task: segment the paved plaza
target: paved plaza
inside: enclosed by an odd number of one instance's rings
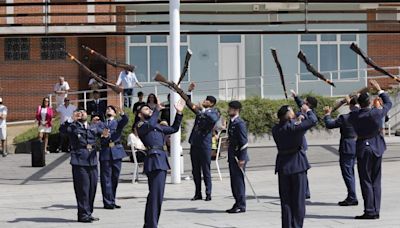
[[[130,227],[137,228],[142,227],[147,191],[146,176],[140,176],[139,183],[131,184],[132,163],[124,162],[118,193],[118,202],[123,208],[118,210],[103,210],[102,205],[100,184],[98,188],[94,214],[101,220],[92,224],[82,224],[76,222],[76,205],[72,183],[71,170],[69,163],[69,154],[51,154],[47,156],[47,166],[43,168],[31,168],[30,154],[23,154],[11,155],[6,158],[0,158],[0,227],[119,227]],[[159,228],[253,228],[280,227],[280,206],[278,194],[277,176],[274,175],[274,166],[276,151],[273,146],[250,148],[249,153],[251,158],[247,173],[260,199],[259,203],[253,198],[251,190],[247,188],[248,201],[247,212],[243,214],[226,214],[225,210],[232,206],[233,200],[230,190],[229,173],[227,167],[226,160],[220,160],[222,168],[222,182],[219,179],[213,162],[213,198],[211,202],[200,201],[192,202],[188,200],[194,195],[194,185],[192,181],[183,179],[190,175],[189,151],[185,151],[185,173],[181,184],[167,184],[164,203]],[[308,154],[312,167],[309,174],[311,193],[311,199],[307,204],[307,214],[304,227],[313,227],[317,228],[328,227],[348,228],[353,227],[400,227],[400,147],[399,138],[393,137],[388,144],[388,151],[384,154],[383,175],[383,190],[381,219],[373,221],[357,221],[352,218],[363,213],[363,208],[361,195],[357,177],[357,189],[360,205],[355,207],[338,207],[337,202],[345,199],[345,187],[341,178],[338,161],[337,144],[325,144],[311,143]]]

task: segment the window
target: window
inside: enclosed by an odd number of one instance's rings
[[[358,35],[350,34],[322,34],[318,35],[314,34],[305,34],[300,36],[300,48],[305,54],[310,62],[317,70],[321,72],[328,78],[331,74],[333,80],[350,79],[358,79],[358,57],[349,47],[353,42],[357,43],[358,39]],[[318,79],[308,72],[304,64],[299,61],[300,67],[300,80],[316,80]]]
[[[65,54],[63,50],[65,50],[65,38],[42,38],[41,41],[41,59],[44,60],[56,60],[65,59]]]
[[[138,67],[134,70],[139,81],[144,82],[150,82],[154,81],[154,76],[157,71],[166,77],[169,77],[168,73],[169,73],[168,63],[169,57],[169,51],[168,47],[169,37],[165,35],[155,35],[151,36],[141,35],[134,35],[130,36],[128,45],[129,57],[129,63]],[[181,69],[184,63],[186,52],[188,48],[188,37],[185,35],[181,35],[181,46],[180,50],[181,58]],[[184,81],[188,81],[190,77],[185,77]]]
[[[29,40],[28,38],[6,38],[5,41],[5,60],[29,60],[30,45]]]

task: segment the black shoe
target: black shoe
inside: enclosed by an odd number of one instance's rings
[[[93,221],[99,221],[100,219],[96,217],[90,216],[89,218]]]
[[[85,217],[87,218],[82,218],[78,219],[78,222],[85,223],[92,223],[93,219],[92,221],[91,217]]]
[[[359,219],[362,220],[360,219],[370,220],[379,219],[379,215],[370,215],[364,214],[360,216],[356,216],[355,219]]]
[[[116,205],[115,203],[114,208],[116,209],[120,209],[122,207],[120,205]]]
[[[211,201],[212,200],[211,195],[207,195],[205,199],[205,201]]]
[[[105,209],[111,210],[115,208],[113,205],[108,205],[103,207]]]
[[[234,208],[226,210],[227,213],[233,214],[238,213],[242,213],[246,212],[246,209],[237,208]]]
[[[202,196],[201,195],[199,196],[200,195],[195,195],[191,200],[191,201],[202,200]]]
[[[7,152],[3,152],[2,155],[2,157],[7,157],[8,153]]]
[[[308,195],[304,198],[309,199],[311,198],[310,195]]]
[[[357,200],[353,201],[350,201],[346,199],[346,200],[339,202],[338,203],[339,206],[356,206],[358,205],[358,201]]]

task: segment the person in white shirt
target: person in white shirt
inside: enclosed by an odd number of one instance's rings
[[[70,89],[70,87],[67,81],[65,81],[64,77],[59,77],[59,82],[55,84],[54,89],[55,94],[56,92],[56,103],[57,107],[63,104],[64,100],[67,96],[68,92]]]
[[[88,83],[89,88],[92,90],[97,90],[102,88],[103,86],[104,85],[100,82],[99,82],[93,78],[91,78]]]
[[[126,69],[122,71],[121,71],[117,80],[116,85],[121,86],[124,88],[124,106],[127,107],[131,107],[132,103],[133,87],[134,89],[135,83],[138,87],[142,88],[143,87],[139,82],[135,74],[132,69]]]
[[[6,123],[7,111],[8,113],[7,107],[3,105],[3,101],[1,97],[0,100],[0,138],[1,142],[2,152],[3,157],[5,157],[8,155],[7,150],[5,144],[7,138],[6,129],[7,131]]]
[[[73,121],[73,115],[77,108],[77,107],[71,104],[69,98],[65,98],[64,100],[64,104],[57,107],[56,111],[60,114],[60,126],[59,130],[60,136],[60,143],[57,152],[68,152],[69,150],[68,145],[69,145],[67,132],[66,131],[68,127]]]

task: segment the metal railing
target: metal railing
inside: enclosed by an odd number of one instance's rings
[[[196,81],[196,88],[192,93],[192,99],[196,102],[202,100],[207,95],[213,95],[217,97],[221,100],[244,99],[251,96],[258,96],[262,98],[269,97],[283,97],[282,86],[278,75],[252,76],[233,79],[212,80]],[[378,74],[377,76],[368,76],[369,73],[375,71],[371,68],[348,70],[320,72],[335,83],[355,83],[354,87],[350,87],[349,91],[345,91],[334,93],[334,88],[329,85],[329,92],[325,92],[323,95],[332,97],[343,96],[362,86],[367,86],[368,79],[386,77]],[[313,88],[325,85],[320,80],[314,77],[310,78],[308,73],[306,74],[294,74],[295,80],[289,80],[291,75],[286,75],[286,84],[287,90],[293,89],[298,93],[303,90],[309,88],[309,83],[314,83]],[[171,91],[157,82],[147,82],[142,84],[144,88],[135,88],[134,93],[142,91],[146,94],[154,93],[160,100],[166,100],[167,95]],[[93,100],[90,95],[94,90],[77,91],[69,92],[68,96],[76,97],[76,99],[71,99],[72,103],[82,104],[79,106],[87,109],[87,102]],[[396,71],[395,75],[400,75],[400,67],[385,67],[386,70]],[[353,78],[340,78],[344,73],[349,74],[353,73],[357,76]],[[54,106],[55,94],[49,94],[51,104]],[[180,85],[185,89],[189,83],[184,81]],[[99,89],[98,92],[107,92],[112,91],[109,89]],[[135,99],[137,94],[135,94],[129,99]],[[103,97],[102,100],[108,99]]]

